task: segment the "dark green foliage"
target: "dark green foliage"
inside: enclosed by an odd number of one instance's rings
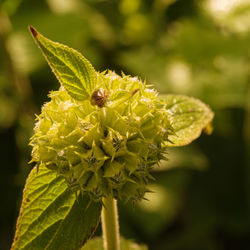
[[[33,165],[27,166],[30,156],[27,144],[32,133],[34,113],[38,113],[42,104],[49,99],[46,94],[52,89],[58,89],[58,83],[41,56],[27,29],[27,25],[33,25],[53,40],[62,42],[80,51],[93,63],[98,71],[104,71],[107,67],[120,74],[121,70],[130,75],[138,75],[149,83],[153,83],[162,94],[176,93],[194,96],[210,104],[216,114],[213,133],[210,137],[202,136],[199,142],[188,147],[168,150],[168,164],[160,166],[154,174],[158,184],[149,198],[157,197],[154,208],[143,202],[140,207],[123,207],[120,212],[121,229],[124,236],[149,245],[149,249],[200,250],[216,250],[249,249],[249,182],[250,145],[249,92],[249,52],[250,36],[247,24],[249,19],[249,6],[239,8],[229,13],[225,19],[223,13],[208,12],[209,8],[201,5],[207,1],[188,1],[184,0],[168,1],[101,1],[97,0],[79,1],[70,1],[78,4],[65,7],[61,4],[52,5],[53,1],[21,1],[3,0],[1,4],[0,63],[0,80],[1,168],[0,249],[9,250],[12,240],[23,187],[26,177]],[[3,17],[9,19],[11,25],[2,21]],[[163,194],[164,199],[156,194]],[[125,2],[131,3],[127,8]]]

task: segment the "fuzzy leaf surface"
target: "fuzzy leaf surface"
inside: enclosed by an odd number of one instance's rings
[[[19,250],[24,249],[34,249],[38,250],[51,249],[59,249],[63,250],[74,249],[79,249],[94,232],[99,222],[102,204],[91,202],[88,197],[80,194],[76,199],[76,195],[68,189],[65,179],[61,176],[57,176],[55,172],[44,167],[40,167],[38,173],[36,167],[32,170],[26,182],[23,197],[22,204],[17,224],[14,241],[11,249]]]
[[[86,99],[90,96],[94,89],[96,84],[97,78],[97,74],[93,67],[88,60],[75,50],[59,43],[51,41],[39,33],[32,27],[29,28],[36,42],[40,48],[49,65],[59,81],[72,97],[78,100],[82,101]]]
[[[199,100],[195,98],[181,95],[165,95],[161,96],[161,100],[164,104],[164,108],[168,110],[171,122],[175,135],[169,135],[169,140],[173,143],[167,142],[167,144],[170,147],[183,146],[188,144],[199,137],[202,131],[203,130],[210,125],[213,119],[214,114],[208,106]]]

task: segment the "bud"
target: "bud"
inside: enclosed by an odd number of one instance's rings
[[[138,79],[127,76],[120,76],[110,71],[106,73],[98,73],[99,88],[93,91],[90,99],[82,101],[74,99],[62,86],[59,90],[50,93],[51,100],[42,107],[41,113],[37,118],[31,143],[33,148],[32,153],[33,160],[38,166],[43,165],[58,172],[58,174],[64,176],[70,189],[87,193],[92,199],[98,200],[111,194],[115,199],[138,200],[142,199],[147,190],[146,185],[152,177],[150,171],[154,165],[158,164],[160,160],[165,158],[166,148],[165,143],[172,131],[167,111],[157,97],[157,92],[149,88]]]

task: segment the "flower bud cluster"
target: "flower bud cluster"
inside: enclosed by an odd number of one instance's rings
[[[138,79],[127,76],[119,76],[113,72],[107,72],[98,74],[98,87],[90,98],[84,101],[78,101],[72,98],[62,86],[59,90],[50,93],[51,100],[42,107],[41,113],[37,118],[31,143],[32,147],[32,159],[38,166],[43,165],[50,169],[55,170],[60,175],[64,176],[70,189],[87,193],[95,201],[112,194],[116,199],[135,200],[142,199],[147,189],[146,185],[151,178],[150,171],[164,156],[166,149],[165,143],[172,131],[167,111],[157,98],[157,92],[149,88]]]

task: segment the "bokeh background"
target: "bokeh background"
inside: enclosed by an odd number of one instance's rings
[[[148,244],[150,250],[250,250],[250,48],[250,0],[244,0],[77,0],[0,0],[0,250],[9,249],[12,241],[25,179],[32,166],[28,164],[31,149],[28,145],[34,123],[34,114],[40,112],[41,104],[48,100],[47,93],[53,89],[57,89],[59,85],[34,42],[28,31],[27,26],[32,25],[45,35],[53,40],[66,44],[82,52],[93,64],[97,70],[102,71],[107,68],[132,75],[138,75],[141,79],[153,84],[162,93],[174,93],[190,95],[199,98],[210,105],[215,112],[214,131],[211,136],[204,135],[189,146],[168,150],[169,161],[156,168],[153,174],[156,180],[150,187],[155,192],[148,195],[149,202],[145,201],[134,205],[120,204],[120,223],[122,236]],[[96,235],[102,233],[98,228]]]

